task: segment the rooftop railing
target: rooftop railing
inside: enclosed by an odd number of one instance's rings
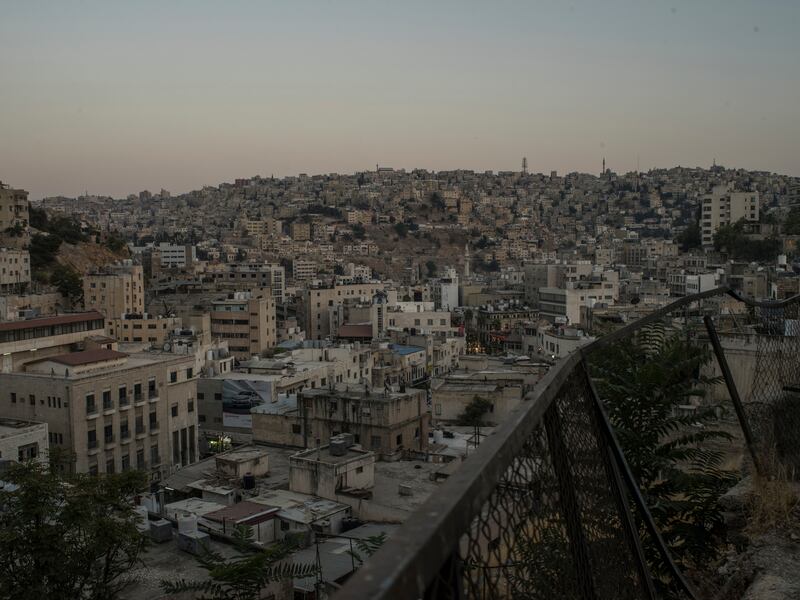
[[[609,333],[558,362],[507,419],[348,581],[336,598],[394,599],[399,598],[539,598],[614,599],[667,597],[695,599],[700,597],[672,558],[622,450],[591,375],[592,360],[617,343],[646,332],[670,332],[711,349],[754,468],[765,469],[767,453],[776,452],[783,463],[800,466],[800,411],[794,410],[792,394],[800,392],[800,295],[780,302],[754,302],[725,287],[682,298],[626,326]],[[754,336],[756,343],[752,381],[743,381],[741,373],[731,371],[718,328],[725,334]],[[654,585],[653,559],[660,562],[658,585]]]

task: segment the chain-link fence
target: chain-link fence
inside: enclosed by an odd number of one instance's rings
[[[636,339],[631,351],[655,356],[659,347],[678,337],[697,353],[694,362],[670,354],[660,359],[674,362],[673,380],[657,382],[642,393],[686,395],[686,402],[676,407],[687,416],[681,422],[697,428],[696,439],[704,441],[701,424],[692,422],[708,406],[686,381],[725,387],[730,393],[721,404],[735,426],[742,424],[754,458],[775,447],[783,458],[795,461],[798,444],[794,440],[795,394],[800,401],[797,378],[798,302],[762,304],[742,301],[723,288],[683,299],[639,321],[605,335],[582,352],[571,355],[554,366],[537,388],[459,469],[349,581],[339,598],[566,598],[571,599],[698,598],[671,557],[671,539],[664,539],[613,429],[596,385],[596,359]],[[751,381],[737,385],[723,348],[736,336],[749,339],[754,372]],[[704,372],[708,363],[714,372]]]

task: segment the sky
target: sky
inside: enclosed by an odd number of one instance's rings
[[[364,171],[380,166],[435,169],[518,170],[524,155],[532,172],[601,171],[602,158],[617,172],[656,167],[725,165],[800,176],[800,4],[797,0],[589,1],[348,1],[90,1],[0,0],[0,181],[30,191],[32,199],[53,195],[103,194],[120,197],[146,189],[180,193],[240,177]]]

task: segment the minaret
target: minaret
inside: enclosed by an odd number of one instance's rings
[[[470,274],[470,256],[469,245],[468,242],[465,246],[465,252],[464,275],[464,279],[469,278]]]
[[[602,164],[602,170],[601,175],[605,175],[606,171],[606,164],[605,157],[603,157]]]

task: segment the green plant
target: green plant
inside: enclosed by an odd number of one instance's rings
[[[0,586],[0,596],[7,599],[62,598],[93,600],[116,599],[127,584],[126,573],[137,562],[147,540],[136,528],[136,514],[129,498],[146,487],[146,475],[137,471],[99,476],[62,474],[63,458],[53,453],[51,467],[37,462],[30,462],[13,466],[3,474],[3,479],[9,486],[0,491]]]
[[[697,568],[707,564],[718,555],[725,529],[718,498],[738,479],[735,473],[722,468],[723,452],[711,447],[731,439],[730,434],[719,429],[718,407],[705,404],[690,410],[683,409],[693,398],[705,396],[705,390],[719,383],[720,379],[703,375],[703,369],[713,358],[707,346],[688,342],[684,334],[667,332],[663,327],[651,327],[641,331],[634,337],[615,343],[593,360],[591,372],[622,448],[661,533],[678,563],[685,567]],[[645,548],[656,574],[664,574],[664,567],[651,544]]]
[[[286,560],[289,556],[293,548],[286,544],[277,545],[270,548],[256,549],[251,542],[253,535],[252,527],[238,525],[234,531],[233,542],[238,554],[231,558],[225,558],[219,553],[207,548],[202,554],[196,557],[199,566],[208,573],[208,579],[201,581],[189,581],[182,579],[173,581],[163,580],[160,585],[163,591],[168,594],[197,593],[196,600],[255,600],[260,598],[265,587],[281,580],[314,576],[318,571],[317,566],[308,564],[295,564]]]
[[[360,567],[367,558],[371,556],[385,543],[387,536],[384,531],[379,534],[355,541],[355,549],[349,550],[348,553],[357,563]]]
[[[487,424],[484,419],[485,415],[491,411],[492,404],[489,400],[476,395],[465,407],[463,412],[458,417],[458,425],[478,427],[484,426]]]

